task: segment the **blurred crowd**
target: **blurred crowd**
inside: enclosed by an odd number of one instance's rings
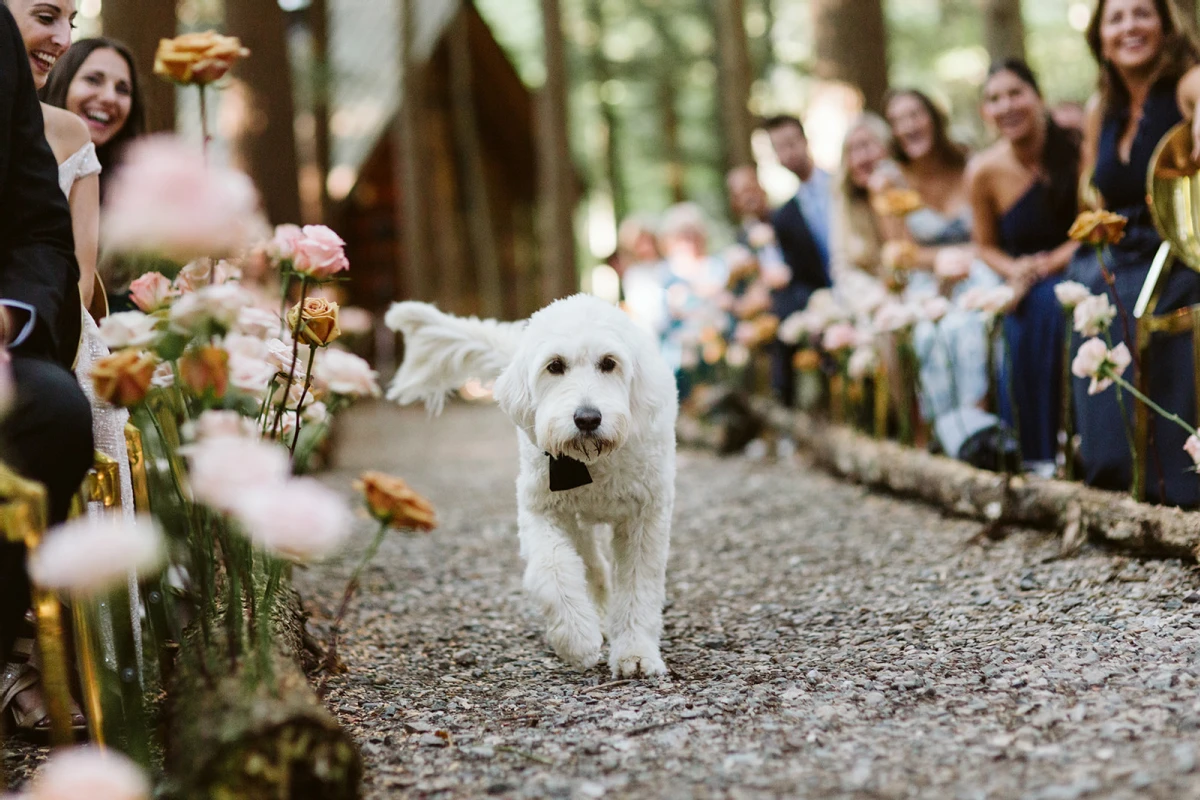
[[[881,116],[865,113],[848,127],[836,175],[815,166],[802,120],[790,115],[761,120],[779,163],[799,180],[796,195],[772,210],[754,164],[739,165],[727,174],[728,204],[737,223],[736,244],[714,252],[709,245],[711,225],[696,204],[677,204],[657,219],[635,216],[620,223],[616,261],[625,305],[638,322],[657,335],[678,379],[681,401],[693,404],[698,386],[717,385],[769,389],[785,405],[797,403],[797,375],[810,371],[887,385],[891,429],[913,427],[913,442],[987,468],[1062,474],[1064,457],[1093,485],[1126,490],[1131,481],[1131,455],[1122,431],[1133,424],[1118,395],[1089,397],[1087,381],[1065,373],[1083,331],[1058,285],[1065,282],[1126,315],[1133,309],[1160,241],[1146,204],[1146,172],[1156,145],[1172,127],[1192,116],[1200,89],[1200,49],[1166,0],[1100,0],[1085,35],[1101,70],[1096,95],[1086,104],[1048,104],[1030,67],[1015,59],[992,65],[982,89],[979,108],[995,140],[974,153],[951,138],[946,111],[918,87],[893,88],[884,99]],[[1135,365],[1155,401],[1194,424],[1196,404],[1192,337],[1156,335]],[[1153,422],[1146,494],[1151,499],[1186,506],[1200,505],[1200,484],[1182,447],[1184,431]],[[1128,219],[1124,238],[1103,251],[1081,246],[1067,234],[1080,211],[1107,207]],[[1163,282],[1157,313],[1200,303],[1200,274],[1179,266]],[[1109,347],[1122,343],[1128,331],[1114,323]]]

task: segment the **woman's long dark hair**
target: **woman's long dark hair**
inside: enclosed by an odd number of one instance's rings
[[[94,51],[111,48],[127,62],[130,74],[131,104],[129,115],[123,127],[107,142],[96,150],[102,167],[101,180],[102,193],[107,180],[112,175],[120,161],[123,150],[129,142],[142,134],[145,128],[145,114],[135,59],[127,46],[119,41],[102,37],[96,37],[75,41],[58,61],[49,74],[47,82],[39,94],[42,101],[50,105],[65,109],[70,85],[83,64]]]
[[[903,88],[888,91],[884,98],[883,108],[887,108],[893,100],[903,96],[913,97],[922,105],[932,120],[933,134],[934,139],[932,147],[933,154],[944,163],[960,170],[965,167],[967,158],[965,150],[950,139],[948,131],[949,125],[948,120],[944,112],[934,104],[930,97],[920,90],[913,88]],[[911,162],[898,138],[892,137],[892,154],[897,163],[906,164]]]
[[[1173,86],[1188,69],[1200,62],[1200,47],[1186,25],[1182,23],[1173,3],[1168,0],[1152,0],[1154,7],[1160,18],[1164,36],[1163,44],[1156,67],[1155,82],[1168,81]],[[1127,86],[1114,65],[1103,56],[1100,28],[1108,0],[1099,0],[1085,32],[1086,41],[1099,67],[1099,88],[1104,114],[1128,107],[1131,97]]]
[[[1076,199],[1080,161],[1080,143],[1078,134],[1066,130],[1057,124],[1047,112],[1045,118],[1046,129],[1040,162],[1043,172],[1048,177],[1050,206],[1056,216],[1074,217],[1077,209]],[[1008,72],[1027,85],[1042,99],[1042,93],[1035,75],[1023,60],[1011,58],[993,64],[988,72],[987,80],[1002,72]]]

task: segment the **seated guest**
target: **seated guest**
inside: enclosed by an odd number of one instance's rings
[[[942,290],[933,269],[940,258],[963,255],[963,248],[971,244],[972,217],[965,176],[966,152],[948,136],[946,115],[923,93],[913,88],[890,92],[885,102],[885,115],[892,132],[894,166],[888,161],[873,180],[873,190],[897,184],[915,190],[923,206],[901,217],[882,215],[878,223],[886,239],[912,242],[916,246],[907,270],[907,292],[910,297],[935,294]],[[984,323],[979,314],[955,309],[935,325],[926,321],[917,326],[914,342],[920,362],[923,415],[930,422],[945,453],[977,465],[998,468],[1019,459],[1016,442],[1000,426],[998,418],[983,409],[988,395],[987,350],[989,343]],[[970,267],[970,275],[948,292],[953,300],[969,289],[996,286],[1001,282],[985,264],[976,260]]]
[[[80,335],[80,297],[69,206],[58,182],[58,167],[46,139],[26,48],[11,12],[0,4],[0,76],[0,121],[0,206],[0,345],[5,345],[16,389],[15,402],[0,425],[4,463],[47,487],[52,521],[65,520],[71,499],[92,462],[92,419],[89,404],[70,370]],[[4,544],[0,546],[0,651],[7,656],[31,601],[23,546]],[[0,692],[7,712],[15,696],[30,687],[21,675],[10,675],[6,667]]]
[[[772,292],[772,312],[781,320],[805,308],[813,291],[829,286],[829,235],[830,177],[814,166],[802,122],[791,116],[776,116],[763,123],[780,163],[800,179],[800,187],[795,197],[780,207],[772,216],[772,222],[783,259],[792,272],[789,284]],[[772,385],[780,401],[789,406],[795,402],[795,377],[792,362],[795,349],[775,341],[772,351]]]
[[[654,220],[642,215],[632,215],[623,220],[618,227],[616,259],[614,267],[620,276],[622,305],[637,324],[659,337],[665,328],[665,270],[658,247]]]
[[[1002,419],[1019,434],[1023,458],[1030,470],[1053,474],[1061,416],[1062,343],[1066,330],[1062,309],[1053,291],[1077,247],[1066,235],[1076,215],[1079,154],[1078,138],[1059,127],[1049,116],[1034,75],[1023,61],[1008,60],[992,67],[984,87],[983,114],[999,133],[1001,139],[974,158],[968,172],[975,226],[973,235],[980,257],[1015,289],[1020,302],[1004,319],[1004,339],[1009,354],[996,392]]]
[[[1105,263],[1116,284],[1110,288],[1092,247],[1079,248],[1066,276],[1120,304],[1131,316],[1161,241],[1146,203],[1146,174],[1157,143],[1175,125],[1195,115],[1200,95],[1200,47],[1168,0],[1100,0],[1086,31],[1086,40],[1099,68],[1098,90],[1085,118],[1081,165],[1109,209],[1128,218],[1123,240],[1106,248]],[[1089,397],[1087,380],[1075,379],[1073,389],[1081,460],[1087,484],[1123,491],[1132,483],[1132,460],[1122,429],[1128,422],[1111,390]],[[1150,397],[1167,410],[1196,425],[1193,337],[1190,333],[1155,335],[1142,361]],[[1153,501],[1188,507],[1200,506],[1200,484],[1191,458],[1182,450],[1187,436],[1177,425],[1156,419],[1152,413],[1150,447],[1144,478],[1146,496]],[[1200,273],[1176,265],[1161,283],[1157,315],[1200,304]],[[1110,331],[1114,344],[1126,341],[1125,327],[1119,314]],[[1126,394],[1126,413],[1132,416],[1132,403]],[[1125,378],[1135,378],[1131,368]]]
[[[886,122],[878,116],[868,112],[859,117],[848,130],[842,146],[842,172],[835,182],[836,192],[832,225],[831,272],[836,282],[850,270],[879,277],[883,239],[878,220],[871,208],[869,192],[871,179],[880,165],[888,158],[891,145],[891,132]]]

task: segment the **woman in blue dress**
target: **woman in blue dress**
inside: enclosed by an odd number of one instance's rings
[[[1018,305],[1003,320],[1008,366],[1001,364],[998,397],[1001,418],[1019,433],[1023,460],[1030,471],[1053,472],[1061,414],[1062,344],[1066,329],[1063,313],[1053,291],[1078,246],[1066,235],[1077,213],[1076,194],[1079,172],[1079,144],[1077,138],[1055,124],[1049,116],[1034,75],[1023,61],[1012,59],[993,66],[984,87],[983,114],[1001,138],[974,158],[967,172],[975,223],[973,236],[980,257],[1017,291]]]
[[[1164,134],[1186,116],[1193,117],[1193,138],[1198,140],[1194,111],[1200,92],[1200,52],[1168,0],[1100,0],[1086,31],[1088,44],[1101,69],[1098,95],[1088,104],[1082,150],[1082,166],[1103,198],[1105,207],[1128,218],[1124,240],[1105,251],[1105,263],[1115,277],[1115,287],[1109,289],[1092,248],[1080,248],[1067,276],[1086,285],[1095,293],[1115,293],[1130,316],[1161,241],[1152,223],[1146,203],[1146,173],[1154,149]],[[1075,379],[1073,389],[1085,479],[1090,484],[1113,489],[1128,489],[1132,478],[1132,461],[1122,428],[1124,424],[1114,390],[1088,397],[1086,381]],[[1187,435],[1176,425],[1152,418],[1152,444],[1145,477],[1146,496],[1149,500],[1187,507],[1200,506],[1200,481],[1182,448]],[[1155,335],[1145,361],[1150,394],[1158,403],[1192,423],[1196,422],[1192,338],[1187,334],[1173,336]],[[1157,309],[1158,314],[1200,303],[1200,274],[1177,264],[1166,281]],[[1120,317],[1111,326],[1115,343],[1126,339]]]

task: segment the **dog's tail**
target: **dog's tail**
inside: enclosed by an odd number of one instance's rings
[[[391,329],[402,333],[404,338],[404,359],[387,392],[387,398],[403,405],[422,400],[432,413],[440,413],[447,393],[456,390],[472,378],[484,381],[494,380],[510,363],[517,348],[524,323],[510,323],[449,315],[426,303],[409,301],[393,304],[385,316],[385,324]]]

